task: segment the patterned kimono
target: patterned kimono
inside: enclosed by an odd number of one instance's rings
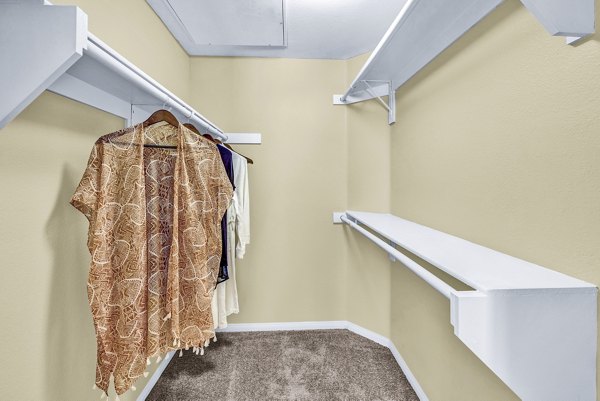
[[[181,348],[202,347],[214,336],[211,300],[216,283],[221,253],[220,223],[232,197],[232,188],[215,145],[181,125],[177,128],[165,123],[158,123],[145,129],[140,125],[103,136],[96,141],[83,177],[70,203],[89,219],[88,244],[91,260],[88,284],[88,294],[97,337],[97,362],[96,385],[106,392],[112,374],[117,394],[125,393],[145,370],[147,358]],[[152,147],[152,144],[169,145],[174,148]]]

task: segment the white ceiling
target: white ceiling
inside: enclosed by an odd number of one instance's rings
[[[407,0],[146,0],[189,54],[199,56],[235,56],[334,59],[347,59],[373,50],[404,4]]]

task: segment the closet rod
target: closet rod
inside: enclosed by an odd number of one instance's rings
[[[88,38],[87,49],[84,50],[84,54],[90,57],[118,74],[130,82],[134,83],[141,89],[164,102],[165,105],[173,108],[184,116],[188,117],[190,122],[197,124],[206,129],[223,141],[227,141],[228,137],[216,126],[168,90],[123,57],[117,53],[95,36],[88,32]]]
[[[403,264],[418,276],[447,298],[451,299],[451,294],[456,291],[452,287],[424,268],[375,235],[366,230],[356,223],[348,219],[346,215],[342,215],[340,218],[342,222],[347,224],[365,236],[392,256]]]

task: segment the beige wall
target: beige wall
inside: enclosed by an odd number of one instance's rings
[[[249,171],[252,188],[252,243],[239,267],[241,314],[231,321],[259,322],[345,319],[345,274],[346,244],[341,230],[331,224],[331,211],[346,209],[345,109],[331,105],[331,94],[345,85],[344,61],[243,59],[181,59],[180,49],[143,2],[99,4],[81,1],[80,5],[89,14],[91,31],[177,94],[191,99],[200,111],[228,131],[254,131],[263,133],[263,145],[236,147],[256,161]],[[85,286],[89,256],[85,246],[86,220],[67,203],[83,171],[93,143],[97,137],[122,127],[123,121],[107,114],[46,92],[2,131],[3,145],[0,149],[0,185],[11,190],[1,199],[2,221],[0,236],[5,265],[11,268],[0,289],[3,307],[2,316],[9,329],[1,331],[3,355],[19,354],[13,363],[3,365],[1,399],[76,401],[99,398],[99,392],[92,391],[95,361],[95,341]],[[137,384],[138,391],[121,397],[123,401],[133,401],[148,380],[140,379]],[[139,42],[137,35],[142,29],[150,35]],[[126,22],[121,13],[132,15]],[[151,44],[153,52],[143,50]]]
[[[346,196],[345,109],[331,105],[331,95],[345,84],[344,61],[235,58],[192,58],[192,105],[229,132],[261,132],[263,144],[240,146],[234,148],[256,161],[250,168],[251,227],[252,239],[245,258],[238,263],[237,274],[240,302],[240,314],[231,318],[230,322],[270,322],[344,319],[345,243],[341,230],[331,224],[331,211],[345,209]]]
[[[0,199],[0,250],[3,256],[4,278],[0,284],[0,314],[3,324],[0,334],[0,351],[5,361],[0,368],[0,399],[24,401],[77,401],[99,399],[100,392],[91,390],[94,382],[96,344],[86,290],[89,256],[86,246],[87,220],[67,203],[82,174],[94,141],[100,136],[123,127],[124,121],[110,115],[50,93],[45,93],[0,132],[0,185],[3,189]],[[77,4],[89,15],[89,30],[180,97],[189,98],[189,59],[158,18],[144,1],[90,0],[58,0],[56,4]],[[143,378],[137,382],[138,391],[121,397],[122,401],[134,401],[147,380]]]
[[[110,117],[99,111],[46,92],[0,132],[2,143],[0,147],[0,185],[3,189],[0,199],[1,220],[0,231],[0,247],[3,257],[3,278],[0,282],[1,315],[0,352],[4,356],[0,371],[2,378],[1,399],[21,401],[60,400],[76,401],[99,398],[99,392],[91,392],[95,374],[95,336],[87,300],[86,286],[89,256],[85,243],[88,222],[67,203],[80,179],[92,146],[98,136],[122,127],[121,119]]]
[[[331,105],[331,95],[343,91],[367,57],[347,61],[216,58],[188,58],[144,1],[81,0],[77,2],[90,16],[90,30],[227,131],[262,132],[263,145],[235,146],[257,162],[250,167],[252,239],[246,258],[238,264],[241,311],[231,322],[259,322],[346,319],[392,338],[432,401],[493,401],[517,399],[451,332],[448,302],[358,234],[331,223],[331,211],[348,209],[387,211],[594,283],[600,283],[598,239],[600,232],[599,95],[600,46],[597,35],[577,48],[566,46],[561,38],[551,38],[516,0],[510,0],[397,92],[397,123],[389,128],[385,110],[374,101],[346,107]],[[67,202],[82,172],[94,139],[122,126],[122,120],[46,92],[0,133],[0,185],[5,189],[0,200],[0,249],[4,257],[5,276],[0,285],[1,351],[11,361],[1,367],[1,399],[80,401],[99,396],[91,390],[94,375],[95,341],[85,288],[89,258],[85,245],[86,221]],[[122,401],[133,401],[138,393],[130,393]]]
[[[600,165],[598,155],[600,148],[600,69],[600,46],[597,35],[577,47],[566,46],[563,38],[552,38],[517,0],[507,2],[404,86],[397,94],[397,123],[391,128],[391,213],[600,285],[600,247]],[[395,263],[391,271],[391,338],[432,401],[504,401],[518,398],[453,335],[450,323],[448,301],[410,273]],[[381,107],[365,116],[361,124],[375,127],[387,117]],[[374,201],[367,207],[378,208]]]
[[[359,103],[349,106],[336,106],[345,108],[347,113],[348,195],[347,210],[358,210],[378,212],[390,212],[390,138],[385,110],[376,101]],[[390,337],[390,317],[391,277],[390,262],[386,254],[360,234],[346,226],[342,226],[348,247],[346,298],[347,319],[357,324],[387,337]],[[335,93],[340,93],[348,87],[366,60],[368,55],[362,55],[346,62],[346,85],[336,88]]]

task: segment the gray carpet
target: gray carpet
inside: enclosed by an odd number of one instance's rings
[[[263,400],[326,401],[419,401],[417,397],[392,355],[387,348],[346,330],[317,330],[310,331],[222,333],[218,335],[218,341],[207,348],[204,356],[196,355],[189,351],[185,352],[181,358],[176,354],[146,400],[151,401],[259,401]]]

